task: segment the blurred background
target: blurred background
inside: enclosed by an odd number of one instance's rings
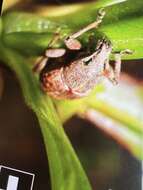
[[[36,116],[34,114],[25,104],[19,84],[15,74],[1,63],[0,64],[0,164],[33,173],[35,174],[34,190],[50,190],[50,180],[48,170],[48,164],[43,141]],[[67,134],[73,146],[76,151],[81,162],[88,176],[94,190],[142,190],[141,185],[141,162],[135,158],[127,151],[119,145],[110,137],[105,134],[97,128],[91,123],[75,116],[67,121],[64,126]],[[122,68],[123,72],[127,73],[132,77],[141,81],[143,80],[143,72],[142,60],[138,61],[132,61],[124,62]],[[59,4],[83,2],[88,1],[86,0],[35,0],[34,2],[41,4]]]

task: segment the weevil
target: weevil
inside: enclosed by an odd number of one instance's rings
[[[114,84],[118,83],[121,67],[121,55],[125,53],[131,53],[131,51],[127,50],[115,53],[115,66],[116,67],[112,68],[109,63],[109,58],[112,52],[112,45],[110,41],[105,38],[98,40],[95,50],[91,52],[86,50],[86,52],[82,51],[82,45],[77,38],[86,32],[92,29],[97,28],[102,21],[105,14],[105,10],[101,9],[100,8],[96,21],[90,24],[84,28],[77,32],[71,35],[64,39],[64,41],[66,48],[59,48],[55,49],[51,48],[51,44],[53,44],[57,39],[57,35],[52,41],[48,48],[45,52],[45,54],[36,64],[33,69],[35,71],[40,73],[40,81],[42,90],[49,95],[57,99],[70,99],[79,98],[87,96],[90,92],[100,81],[104,77],[108,78]]]

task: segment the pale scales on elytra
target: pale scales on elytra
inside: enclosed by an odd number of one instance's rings
[[[129,54],[132,51],[127,50],[116,53],[114,53],[115,57],[115,67],[114,69],[110,66],[109,61],[110,54],[112,53],[112,45],[110,41],[104,38],[98,40],[97,45],[94,51],[90,52],[90,48],[84,52],[82,49],[82,44],[75,38],[77,38],[86,32],[94,28],[97,28],[100,23],[101,23],[105,13],[104,9],[100,9],[97,17],[96,21],[90,24],[86,27],[68,37],[64,41],[66,47],[65,49],[61,48],[52,49],[51,47],[54,42],[58,39],[56,35],[49,46],[49,48],[45,51],[45,55],[35,65],[33,70],[40,73],[40,79],[42,90],[51,96],[57,99],[70,99],[79,98],[87,96],[97,83],[99,83],[102,78],[105,77],[107,78],[115,84],[118,82],[121,68],[121,55],[125,53]],[[90,39],[88,43],[91,43]]]

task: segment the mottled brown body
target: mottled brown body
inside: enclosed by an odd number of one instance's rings
[[[74,60],[69,63],[63,63],[63,64],[57,61],[52,68],[45,69],[41,72],[40,76],[42,89],[47,93],[53,97],[54,97],[58,99],[63,99],[67,98],[70,99],[83,97],[88,95],[90,92],[101,79],[103,76],[106,60],[108,60],[112,49],[110,43],[105,40],[102,40],[98,42],[97,49],[91,55],[84,57],[83,56]],[[50,66],[51,63],[47,64]]]

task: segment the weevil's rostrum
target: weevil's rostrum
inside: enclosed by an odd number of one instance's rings
[[[96,42],[96,48],[90,48],[91,44],[91,41],[89,37],[89,43],[83,48],[79,40],[75,39],[81,35],[89,30],[96,28],[101,22],[105,14],[104,10],[100,10],[96,21],[90,24],[86,27],[68,37],[64,41],[65,45],[65,49],[61,48],[55,49],[49,46],[41,60],[38,62],[34,68],[35,71],[40,71],[40,79],[42,90],[51,96],[57,99],[69,99],[80,98],[88,95],[90,92],[100,80],[104,77],[108,78],[110,80],[114,83],[118,82],[120,72],[121,64],[121,54],[126,53],[132,53],[128,50],[122,51],[115,54],[115,69],[112,68],[109,63],[110,56],[112,52],[112,45],[110,41],[104,37],[100,39]],[[55,42],[54,38],[52,43]]]

